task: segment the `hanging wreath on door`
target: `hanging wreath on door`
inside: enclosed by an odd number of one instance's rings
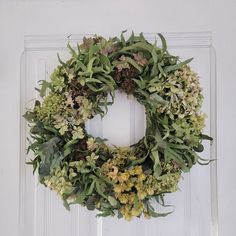
[[[51,75],[50,81],[41,81],[41,86],[38,90],[43,101],[36,100],[34,108],[26,112],[24,116],[30,124],[30,141],[28,149],[33,151],[34,157],[30,164],[38,171],[40,183],[57,192],[64,201],[66,208],[73,204],[80,204],[91,210],[98,209],[100,216],[114,216],[123,217],[127,220],[143,215],[147,217],[154,217],[165,216],[169,214],[156,212],[151,203],[154,198],[159,204],[164,205],[164,194],[175,192],[182,173],[188,172],[195,163],[209,164],[195,153],[203,151],[202,139],[212,140],[209,136],[202,134],[205,116],[201,111],[203,98],[197,74],[187,65],[192,59],[181,62],[178,56],[171,55],[167,50],[165,38],[160,34],[161,48],[148,42],[142,34],[138,36],[133,34],[126,40],[122,33],[120,38],[115,37],[108,39],[98,36],[83,39],[83,43],[77,46],[76,50],[67,44],[72,57],[65,63],[58,57],[60,63]],[[114,100],[116,90],[120,90],[128,95],[132,95],[145,107],[146,119],[146,135],[135,144],[129,147],[111,147],[100,137],[94,137],[86,131],[85,123],[97,115],[103,117]]]

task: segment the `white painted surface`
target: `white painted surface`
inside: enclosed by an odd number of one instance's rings
[[[91,1],[43,1],[4,1],[0,3],[0,67],[1,74],[0,79],[0,106],[1,110],[0,123],[1,128],[0,143],[0,185],[1,189],[0,202],[0,236],[18,236],[19,190],[19,158],[20,144],[19,140],[20,102],[20,56],[24,47],[24,34],[60,34],[97,33],[105,35],[116,34],[124,29],[132,29],[138,32],[142,31],[147,32],[213,31],[213,42],[217,52],[218,96],[218,147],[218,152],[219,230],[219,236],[236,236],[235,217],[236,184],[235,180],[236,152],[234,147],[236,114],[235,105],[235,96],[236,84],[234,75],[236,44],[236,30],[235,22],[236,2],[232,0],[198,0],[161,1],[153,0],[148,1],[140,0],[136,1],[132,0],[128,1],[123,0],[117,1],[111,0]],[[85,221],[83,225],[87,226],[89,222]]]
[[[74,236],[78,234],[92,236],[124,235],[149,236],[160,235],[170,236],[174,233],[178,236],[206,236],[213,235],[217,233],[213,228],[214,219],[217,215],[211,216],[211,212],[216,212],[214,204],[211,204],[211,200],[216,201],[216,195],[213,191],[213,186],[216,182],[211,180],[211,171],[216,170],[208,166],[203,168],[195,167],[190,174],[185,175],[184,179],[180,184],[181,191],[167,196],[167,204],[175,204],[175,210],[172,216],[162,219],[154,219],[150,220],[140,219],[136,219],[131,222],[127,222],[111,218],[101,219],[96,219],[94,212],[88,212],[80,207],[73,207],[71,213],[66,212],[62,206],[61,201],[56,195],[38,184],[37,178],[33,177],[31,167],[24,164],[32,157],[26,156],[25,151],[28,145],[24,142],[28,129],[23,118],[21,138],[22,144],[21,167],[21,215],[20,230],[21,236],[48,236],[52,235],[63,236]],[[38,96],[34,89],[37,85],[37,81],[48,78],[58,62],[56,55],[58,51],[63,59],[68,57],[65,46],[67,41],[65,36],[44,36],[38,37],[36,36],[26,37],[25,51],[22,60],[22,88],[21,103],[24,114],[25,106],[29,107],[35,102],[31,99]],[[144,109],[133,98],[117,92],[115,102],[103,120],[97,117],[87,124],[87,130],[95,136],[102,136],[109,139],[109,143],[123,146],[127,146],[138,141],[144,135],[145,127]],[[173,34],[166,34],[172,52],[184,59],[194,56],[195,60],[191,65],[199,74],[201,78],[201,84],[204,89],[205,100],[203,106],[204,111],[208,116],[205,132],[213,135],[214,127],[214,117],[211,116],[214,104],[211,99],[211,95],[213,88],[210,86],[213,81],[210,75],[212,70],[211,65],[211,35],[207,33],[194,33],[188,34],[177,33]],[[210,157],[210,147],[208,143],[203,156]],[[82,37],[71,36],[71,44]],[[147,35],[150,41],[154,41],[154,35]],[[90,227],[84,227],[84,222],[90,222]]]

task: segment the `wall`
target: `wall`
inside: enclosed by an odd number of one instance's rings
[[[236,1],[232,0],[222,1],[217,0],[212,5],[212,10],[213,14],[212,23],[212,29],[214,33],[214,43],[217,54],[217,89],[218,97],[217,95],[218,110],[217,114],[218,122],[218,181],[219,207],[219,214],[220,236],[236,235],[235,218],[234,216],[236,207],[234,204],[236,197],[236,173],[235,169],[236,163],[235,134],[236,128],[235,129],[236,113],[235,105],[236,97],[236,81],[234,69],[235,65],[235,58],[236,46],[235,42],[236,38]]]
[[[17,236],[18,219],[19,165],[19,127],[20,111],[19,107],[20,79],[20,57],[23,47],[23,36],[29,34],[62,34],[85,33],[96,33],[105,35],[116,34],[124,29],[148,32],[201,31],[213,31],[214,44],[217,52],[218,94],[218,144],[219,216],[220,236],[236,236],[236,230],[234,223],[235,206],[233,205],[236,194],[236,173],[233,169],[236,165],[234,142],[234,122],[236,118],[236,111],[234,106],[236,83],[233,76],[234,62],[234,52],[236,52],[236,27],[235,22],[236,2],[232,0],[197,0],[162,1],[156,0],[121,0],[117,1],[111,0],[94,1],[90,0],[66,1],[11,1],[0,1],[0,106],[1,110],[0,121],[0,186],[1,190],[0,197],[0,236]],[[63,18],[63,12],[71,12],[70,18]],[[67,27],[67,32],[61,29],[59,25],[64,25],[63,29]]]

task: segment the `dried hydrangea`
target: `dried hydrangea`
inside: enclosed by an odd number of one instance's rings
[[[41,105],[35,107],[35,112],[37,116],[41,121],[45,122],[49,122],[51,118],[55,115],[60,113],[63,109],[64,99],[63,95],[61,95],[51,92],[44,100]]]
[[[202,105],[203,99],[202,90],[200,87],[198,75],[194,72],[193,72],[189,66],[185,66],[170,74],[166,77],[161,77],[157,82],[153,84],[148,88],[151,93],[156,93],[166,101],[168,102],[164,104],[162,103],[158,104],[157,108],[157,112],[163,114],[167,115],[170,119],[174,130],[177,137],[187,139],[194,139],[194,137],[191,138],[190,136],[198,136],[202,131],[204,127],[205,121],[205,116],[200,110]]]

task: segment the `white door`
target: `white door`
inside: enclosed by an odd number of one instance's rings
[[[148,219],[134,219],[130,223],[122,219],[110,218],[97,218],[96,213],[79,206],[74,206],[69,213],[64,208],[62,202],[56,194],[38,184],[37,176],[33,176],[31,167],[24,164],[31,156],[27,156],[25,150],[27,146],[26,138],[28,130],[25,122],[22,118],[21,125],[21,167],[20,236],[132,236],[206,236],[217,236],[217,207],[216,184],[216,163],[204,167],[196,165],[190,174],[185,174],[179,186],[180,191],[166,196],[167,202],[174,205],[174,213],[164,218]],[[215,137],[215,115],[214,56],[211,46],[211,33],[169,33],[165,34],[171,52],[175,53],[185,59],[195,57],[191,65],[199,74],[205,98],[203,109],[208,117],[205,132]],[[68,58],[66,47],[68,40],[67,36],[25,36],[25,47],[21,62],[21,110],[23,115],[25,108],[32,105],[31,99],[36,97],[37,93],[34,89],[37,85],[37,80],[48,79],[53,69],[57,64],[57,52],[64,58]],[[144,109],[133,99],[117,93],[115,102],[104,119],[94,119],[87,125],[87,129],[96,136],[101,136],[108,139],[112,144],[124,146],[134,143],[143,136],[145,128]],[[202,156],[208,158],[215,158],[215,147],[208,144]],[[81,40],[82,35],[71,35],[70,40],[72,45]],[[155,39],[155,34],[146,34],[151,42]]]

